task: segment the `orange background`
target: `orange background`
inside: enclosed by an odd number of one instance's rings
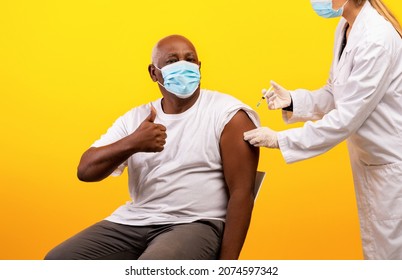
[[[318,17],[312,10],[308,0],[238,2],[209,0],[195,2],[181,1],[110,1],[102,0],[80,1],[25,1],[0,0],[0,92],[1,96],[0,125],[1,130],[0,147],[1,156],[0,201],[1,228],[0,235],[0,259],[42,259],[51,248],[81,230],[107,216],[116,208],[128,200],[126,174],[118,178],[110,178],[98,183],[81,183],[76,177],[76,168],[81,155],[118,117],[134,106],[159,98],[157,86],[149,79],[147,71],[153,45],[162,37],[175,33],[187,36],[197,47],[202,65],[202,87],[229,93],[255,108],[261,117],[263,124],[280,131],[289,127],[282,122],[280,111],[268,112],[265,106],[255,107],[262,89],[273,79],[288,89],[300,87],[314,89],[325,83],[332,57],[333,33],[338,20],[326,20]],[[356,204],[346,146],[342,143],[326,154],[304,162],[286,165],[278,150],[262,149],[259,169],[268,173],[255,206],[250,230],[241,255],[242,259],[362,259]],[[398,16],[402,17],[402,3],[398,0],[386,0],[387,4]]]

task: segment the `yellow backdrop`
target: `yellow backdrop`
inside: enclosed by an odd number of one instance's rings
[[[1,152],[0,205],[1,224],[0,239],[0,259],[42,259],[48,250],[72,235],[103,218],[128,199],[126,174],[118,178],[110,178],[98,183],[82,183],[76,177],[76,167],[83,151],[109,127],[115,119],[131,108],[159,97],[157,86],[151,82],[147,72],[152,47],[161,37],[171,34],[183,34],[195,43],[202,63],[202,87],[229,93],[255,108],[261,117],[263,125],[268,125],[277,130],[288,128],[282,121],[280,111],[268,112],[265,106],[255,107],[261,91],[273,79],[288,89],[300,87],[314,89],[323,85],[327,77],[332,56],[334,30],[338,20],[324,20],[313,12],[308,0],[275,1],[271,0],[245,2],[224,0],[184,1],[132,1],[80,0],[58,1],[48,0],[28,1],[0,0],[0,92],[1,96],[0,125],[1,132],[0,145]],[[240,259],[362,259],[355,197],[346,147],[343,143],[326,154],[304,162],[286,165],[278,150],[262,149],[259,169],[268,173],[257,201],[248,236]],[[402,5],[400,0],[385,1],[398,17],[402,17]]]

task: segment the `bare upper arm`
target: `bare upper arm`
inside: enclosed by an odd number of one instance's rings
[[[243,139],[243,133],[256,127],[247,114],[243,110],[239,110],[232,118],[223,130],[220,141],[220,147],[223,165],[225,179],[229,189],[229,194],[236,190],[253,192],[253,186],[259,158],[259,149],[251,145]]]

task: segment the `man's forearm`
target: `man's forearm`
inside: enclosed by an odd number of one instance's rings
[[[78,168],[77,173],[77,177],[82,181],[90,182],[99,181],[105,178],[111,174],[117,167],[130,157],[135,151],[127,144],[125,138],[115,143],[102,147],[95,148],[91,148],[86,151],[81,158]]]
[[[244,194],[240,193],[238,194],[232,194],[230,198],[228,203],[225,227],[221,248],[220,259],[233,260],[238,259],[247,234],[248,228],[251,220],[251,216],[254,203],[254,197],[250,194]]]
[[[137,152],[161,152],[164,148],[166,141],[166,127],[160,124],[155,124],[156,111],[152,106],[150,113],[134,132],[112,144],[97,148],[91,148],[86,151],[81,158],[78,168],[77,175],[80,180],[90,182],[102,180],[111,174],[115,169],[132,155]]]

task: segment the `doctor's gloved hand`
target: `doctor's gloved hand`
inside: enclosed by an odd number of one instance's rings
[[[272,89],[271,91],[267,92],[267,90],[263,88],[262,92],[266,99],[266,101],[270,110],[286,108],[287,107],[291,104],[291,96],[288,90],[285,89],[273,81],[271,81]]]
[[[279,148],[279,146],[277,136],[277,132],[276,132],[271,129],[267,127],[261,127],[248,131],[244,133],[244,140],[248,141],[251,145],[253,145],[257,147],[278,148]]]

